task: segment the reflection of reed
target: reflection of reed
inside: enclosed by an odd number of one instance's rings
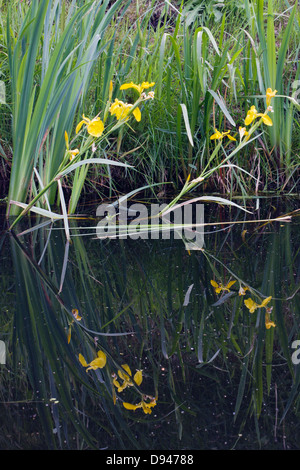
[[[174,448],[203,445],[199,437],[191,443],[192,428],[213,426],[210,403],[218,403],[223,410],[220,416],[236,434],[244,430],[253,414],[273,426],[272,415],[266,416],[261,404],[268,402],[271,389],[276,382],[278,405],[283,396],[286,407],[280,404],[276,432],[280,432],[281,418],[285,415],[285,423],[295,401],[300,374],[294,374],[289,351],[289,338],[298,334],[295,269],[297,260],[296,227],[292,224],[258,224],[242,238],[240,224],[231,224],[230,232],[217,230],[206,238],[205,250],[188,254],[181,240],[95,240],[88,236],[72,237],[72,243],[66,247],[64,229],[50,230],[44,227],[17,237],[12,232],[11,241],[19,306],[15,318],[16,336],[28,361],[28,372],[33,390],[39,390],[41,420],[49,446],[59,446],[65,437],[61,429],[57,440],[50,433],[54,415],[43,406],[50,396],[58,398],[59,403],[51,402],[52,410],[56,405],[55,426],[57,430],[65,420],[90,448],[104,445],[129,448],[152,448],[159,443],[150,437],[154,425],[162,427],[164,436],[158,442],[167,448],[174,440]],[[118,393],[113,386],[111,374],[115,374],[123,364],[130,364],[132,370],[143,370],[143,387],[158,399],[151,416],[143,416],[142,409],[124,409],[121,402],[140,404],[139,387]],[[254,294],[272,296],[276,330],[265,330],[263,314],[258,309],[251,315],[239,293],[239,283],[249,286]],[[80,352],[89,364],[96,356],[99,349],[106,351],[107,363],[103,369],[86,372],[77,359]],[[216,294],[209,281],[214,278],[225,283],[230,279],[236,279],[228,294]],[[70,344],[67,335],[73,308],[78,310],[81,320],[73,322]],[[70,226],[70,234],[81,228],[75,219]],[[22,242],[29,238],[30,251],[26,251]],[[179,434],[173,432],[167,422],[175,424]],[[90,429],[86,428],[85,415],[91,420]],[[112,445],[109,436],[112,432],[116,437]],[[230,395],[231,407],[223,398]],[[292,391],[287,401],[287,387]]]

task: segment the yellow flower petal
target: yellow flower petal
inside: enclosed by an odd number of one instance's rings
[[[269,329],[272,327],[276,327],[276,324],[272,321],[266,321],[265,324],[266,328]]]
[[[136,405],[125,402],[123,402],[123,406],[127,409],[129,410],[133,410],[135,411],[136,409],[141,407],[141,404]]]
[[[121,379],[128,381],[132,375],[131,369],[130,368],[128,364],[124,364],[121,366],[128,374],[128,375],[123,372],[122,370],[118,370],[118,374]]]
[[[79,360],[81,364],[85,367],[87,367],[87,371],[93,369],[91,370],[95,370],[99,368],[103,368],[106,364],[106,356],[104,352],[102,351],[98,351],[97,357],[92,361],[88,364],[85,359],[80,353],[79,356]]]
[[[71,324],[69,327],[67,341],[69,345],[71,338]]]
[[[142,121],[141,120],[141,112],[139,108],[138,107],[134,109],[132,113],[138,122]]]
[[[113,82],[111,79],[109,87],[109,101],[111,101],[113,90]]]
[[[258,113],[255,107],[256,106],[251,106],[250,110],[248,110],[247,115],[244,122],[245,122],[245,125],[248,125],[252,123],[254,119],[256,119]]]
[[[113,383],[115,386],[115,387],[119,389],[121,386],[116,377],[113,378]]]
[[[229,290],[232,285],[236,282],[236,280],[232,280],[234,281],[231,281],[227,284],[226,289],[228,289]]]
[[[272,120],[267,114],[263,114],[262,117],[263,123],[268,126],[273,126],[273,124]]]
[[[269,303],[272,298],[272,296],[268,296],[270,297],[265,298],[261,304],[260,303],[259,307],[264,307]]]
[[[106,365],[106,359],[107,361],[106,354],[101,350],[99,350],[97,354],[99,361],[100,359],[99,363],[100,361],[102,365],[101,369],[102,368]]]
[[[217,140],[222,139],[223,136],[221,132],[219,132],[216,128],[215,130],[215,134],[213,134],[210,138],[210,140]]]
[[[64,134],[65,138],[66,148],[69,149],[69,141],[67,132],[66,130]]]
[[[136,89],[140,94],[142,91],[142,89],[140,85],[137,85],[132,82],[128,83],[126,83],[122,85],[121,84],[120,90],[124,90],[134,88],[132,89]]]
[[[85,359],[81,353],[80,353],[78,357],[79,357],[79,360],[83,367],[87,367],[88,365]]]
[[[102,134],[104,130],[104,124],[101,120],[97,119],[93,119],[87,126],[87,130],[90,135],[94,137],[100,137]]]
[[[79,132],[83,125],[84,124],[86,124],[85,120],[80,121],[78,124],[77,124],[75,132],[76,132],[76,134]]]
[[[266,93],[266,101],[267,107],[269,106],[271,102],[271,98],[275,96],[277,92],[277,90],[274,90],[274,92],[271,88],[267,88]]]
[[[141,86],[142,90],[147,89],[154,86],[155,84],[155,82],[153,82],[149,83],[147,80],[146,82],[142,82]]]
[[[95,370],[99,368],[102,369],[106,364],[106,356],[104,352],[100,351],[98,353],[98,357],[93,360],[89,365],[88,363],[89,367],[88,366],[87,370]]]
[[[244,121],[245,125],[247,126],[251,124],[254,119],[254,116],[252,115],[247,115]]]
[[[246,299],[244,301],[245,306],[250,310],[250,313],[254,313],[255,311],[258,307],[257,303],[250,298]]]
[[[142,370],[138,370],[135,374],[134,376],[134,380],[137,385],[140,386],[142,382],[143,379],[142,374]]]
[[[154,86],[156,82],[151,82],[150,84],[147,80],[146,82],[142,82],[142,84],[137,85],[132,82],[121,85],[120,90],[124,90],[132,88],[137,90],[140,95],[144,90]]]

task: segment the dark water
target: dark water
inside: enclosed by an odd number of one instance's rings
[[[203,249],[189,251],[181,239],[99,239],[95,235],[95,219],[73,220],[71,224],[71,243],[67,244],[63,225],[59,222],[32,230],[42,219],[32,218],[23,220],[12,233],[1,236],[0,340],[5,344],[6,355],[2,362],[0,387],[1,449],[136,449],[151,450],[246,449],[298,449],[300,444],[299,406],[300,358],[297,354],[300,318],[299,313],[299,199],[274,199],[249,200],[247,206],[253,214],[210,204],[205,208],[205,232]],[[125,363],[133,374],[142,369],[142,382],[118,391],[113,382],[116,373],[120,386],[123,380],[117,373]],[[259,307],[252,314],[243,301],[251,297],[258,304],[271,295],[267,306],[270,319],[276,325],[266,329],[266,307]],[[105,367],[89,370],[78,360],[81,353],[88,363],[96,358],[99,350],[106,355]],[[155,406],[132,410],[124,408],[123,401],[132,404],[150,403],[156,397]],[[229,291],[216,292],[211,280],[226,286],[229,281],[236,280]],[[289,221],[264,222],[291,213]],[[72,309],[77,309],[81,319],[75,322]],[[249,288],[244,295],[239,295],[240,286]],[[93,217],[95,208],[85,208]]]

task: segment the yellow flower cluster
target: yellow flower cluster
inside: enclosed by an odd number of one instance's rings
[[[143,378],[142,374],[142,370],[137,370],[133,377],[131,370],[128,364],[121,365],[122,370],[118,370],[118,377],[123,381],[121,385],[116,374],[113,374],[113,383],[119,393],[128,387],[134,386],[135,383],[138,386],[140,386],[142,382]],[[123,402],[123,405],[126,409],[135,411],[137,409],[141,407],[145,414],[152,414],[152,409],[156,404],[156,398],[148,395],[143,395],[141,401],[137,404],[132,404],[127,402]]]
[[[272,297],[273,296],[269,296],[262,301],[261,304],[257,304],[253,299],[249,298],[244,300],[244,302],[245,306],[249,309],[250,313],[254,313],[256,309],[261,308],[266,308],[265,317],[265,325],[267,329],[269,329],[276,326],[274,322],[270,320],[270,315],[272,310],[272,306],[271,308],[267,308],[267,304],[271,301]]]
[[[110,106],[110,110],[111,114],[116,116],[117,120],[119,120],[123,119],[127,121],[128,120],[130,116],[129,115],[130,112],[133,107],[133,105],[128,103],[124,103],[123,101],[116,99],[115,99],[114,103]],[[141,112],[139,108],[140,107],[137,107],[133,109],[132,113],[137,121],[141,121]]]
[[[112,373],[113,383],[119,393],[123,392],[126,388],[131,387],[135,385],[140,386],[143,379],[142,370],[137,370],[133,377],[130,368],[128,364],[123,364],[120,370],[118,370],[118,374]],[[126,409],[135,411],[137,409],[141,407],[145,414],[152,414],[152,409],[156,404],[156,398],[148,395],[142,395],[142,400],[137,404],[132,404],[127,402],[123,402],[123,405]],[[86,371],[91,370],[95,370],[104,368],[106,364],[107,360],[106,354],[103,351],[99,350],[95,359],[88,363],[81,353],[78,357],[82,366],[86,368]],[[119,383],[121,379],[122,383]],[[115,397],[113,402],[115,403]]]
[[[253,121],[259,117],[261,118],[263,123],[268,126],[272,126],[273,122],[267,113],[260,113],[256,110],[255,106],[251,106],[250,110],[248,110],[244,123],[247,126],[253,123]],[[221,132],[215,129],[215,133],[209,138],[212,140],[222,140],[225,136],[232,141],[236,141],[236,139],[230,135],[230,131]],[[271,110],[270,104],[272,98],[276,95],[277,91],[270,88],[266,89],[266,97],[267,111]],[[245,127],[240,126],[239,129],[240,141],[243,137],[248,135],[248,132]]]
[[[152,407],[156,406],[156,398],[151,396],[145,395],[143,395],[143,397],[140,403],[136,404],[136,405],[125,402],[123,402],[123,405],[126,409],[135,411],[136,409],[141,408],[142,408],[145,414],[151,414],[152,412]]]
[[[258,113],[255,107],[256,106],[251,106],[250,110],[248,110],[247,115],[244,122],[246,126],[251,124],[256,118],[261,117],[264,124],[270,126],[274,125],[270,117],[265,113]]]
[[[236,139],[230,135],[230,130],[225,132],[219,132],[216,128],[215,130],[215,134],[214,134],[209,138],[212,140],[222,140],[225,135],[229,140],[234,141],[236,141]]]
[[[270,318],[272,307],[267,308],[267,304],[271,301],[272,297],[271,295],[263,300],[261,304],[257,304],[253,299],[249,298],[244,300],[245,306],[249,309],[250,313],[254,313],[258,308],[266,308],[265,319],[265,325],[267,329],[269,329],[276,326],[274,322]],[[236,282],[235,280],[231,281],[226,285],[224,285],[213,280],[211,280],[210,283],[214,288],[216,293],[218,294],[223,291],[229,292],[232,285]],[[239,292],[239,296],[245,295],[247,290],[251,290],[248,286],[244,286],[240,285]]]
[[[124,90],[132,88],[136,90],[137,90],[140,95],[142,94],[144,90],[153,87],[155,84],[155,82],[151,82],[150,84],[147,80],[147,82],[142,82],[142,84],[137,85],[132,82],[121,85],[120,90]]]
[[[152,90],[145,95],[144,90],[153,87],[156,83],[143,82],[137,85],[132,82],[121,85],[120,90],[124,90],[132,88],[138,91],[139,95],[138,99],[134,104],[126,103],[116,98],[112,104],[111,101],[113,86],[112,82],[110,82],[109,91],[109,99],[107,103],[107,108],[110,111],[111,115],[116,117],[117,121],[122,121],[126,122],[130,117],[131,112],[139,123],[141,120],[141,112],[138,106],[139,102],[154,98],[154,93]],[[83,119],[77,124],[75,132],[78,133],[84,125],[89,135],[95,138],[101,137],[104,131],[105,125],[98,115],[92,119],[88,118],[83,113],[82,117]],[[69,138],[67,133],[65,130],[65,138],[67,154],[69,154],[71,160],[80,153],[78,149],[71,150],[69,147]],[[105,122],[106,117],[104,117]]]
[[[135,374],[132,381],[131,376],[132,378],[132,373],[130,367],[126,364],[125,364],[121,366],[127,373],[126,373],[122,370],[118,370],[118,373],[119,377],[123,382],[120,386],[120,384],[117,379],[117,375],[115,373],[113,376],[113,383],[116,387],[119,393],[123,391],[126,388],[134,385],[134,381],[138,386],[142,383],[143,378],[142,375],[142,370],[138,370]]]
[[[225,287],[222,283],[218,283],[213,280],[210,281],[210,282],[213,287],[214,287],[215,291],[217,294],[221,292],[221,291],[225,291],[230,292],[230,287],[237,281],[230,281]]]

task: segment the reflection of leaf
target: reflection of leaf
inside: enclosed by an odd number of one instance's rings
[[[214,307],[216,307],[223,304],[231,297],[237,293],[232,291],[230,292],[229,292],[225,294],[219,299],[218,300],[218,301],[211,305]]]
[[[6,362],[6,347],[4,341],[0,341],[0,364],[5,364]]]
[[[186,293],[184,301],[183,306],[187,306],[188,305],[191,292],[194,285],[193,283],[192,285],[190,285]]]

